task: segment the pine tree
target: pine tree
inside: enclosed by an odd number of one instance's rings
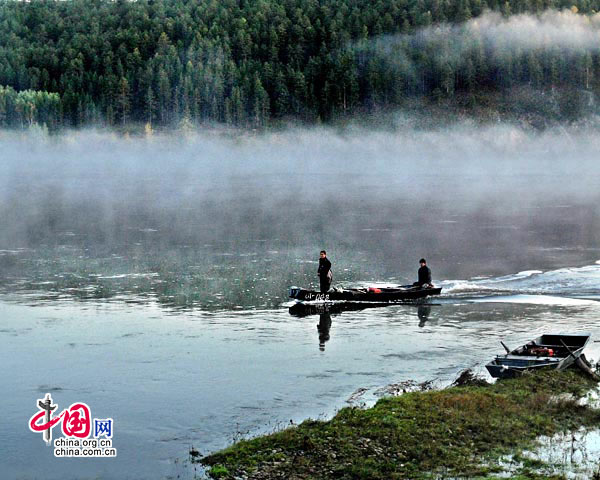
[[[126,78],[122,77],[119,83],[119,88],[117,100],[118,109],[119,115],[121,119],[121,123],[124,125],[127,123],[129,116],[131,104],[130,101],[130,89],[128,80]]]

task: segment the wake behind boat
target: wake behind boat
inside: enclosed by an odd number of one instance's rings
[[[341,288],[334,288],[325,293],[312,290],[308,290],[297,287],[290,287],[289,297],[302,302],[310,301],[324,302],[337,301],[364,302],[371,302],[384,303],[409,301],[423,298],[433,295],[439,295],[442,289],[434,287],[422,287],[410,285],[405,286],[352,288],[345,289]]]

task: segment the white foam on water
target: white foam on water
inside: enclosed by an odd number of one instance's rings
[[[517,295],[499,296],[480,298],[469,300],[473,303],[513,303],[524,304],[547,305],[570,306],[598,304],[595,300],[581,299],[543,295],[525,295]]]
[[[493,278],[481,278],[475,277],[469,280],[447,280],[440,282],[445,294],[469,293],[478,292],[488,294],[494,291],[501,293],[506,293],[510,292],[535,295],[551,295],[571,297],[593,296],[600,293],[600,260],[594,264],[581,267],[563,268],[544,272],[540,270],[528,270]]]
[[[524,271],[499,277],[494,278],[490,278],[480,281],[483,283],[487,283],[492,284],[497,283],[510,282],[530,278],[536,275],[543,274],[543,271],[539,270],[527,270],[529,271]]]
[[[481,291],[490,291],[495,290],[495,288],[484,284],[479,281],[457,280],[446,280],[439,283],[439,284],[443,289],[443,294],[454,293],[463,293]]]
[[[100,279],[112,279],[135,278],[139,278],[156,277],[160,274],[152,271],[151,273],[134,273],[120,274],[103,276],[99,275],[92,275]]]

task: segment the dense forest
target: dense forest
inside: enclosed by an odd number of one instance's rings
[[[184,122],[217,122],[248,127],[261,127],[279,119],[296,119],[309,122],[380,109],[398,107],[411,98],[426,98],[432,101],[477,98],[481,92],[499,92],[525,85],[540,92],[568,92],[562,112],[577,115],[580,105],[590,105],[600,91],[600,50],[598,45],[569,48],[554,44],[523,48],[518,44],[490,42],[484,31],[466,27],[470,20],[495,11],[500,22],[522,13],[542,14],[550,9],[558,12],[568,9],[571,16],[593,15],[600,6],[600,0],[128,0],[32,0],[28,2],[0,0],[0,126],[25,126],[37,123],[53,128],[94,123],[115,126],[137,122],[154,126],[180,125]]]

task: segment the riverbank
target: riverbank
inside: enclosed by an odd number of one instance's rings
[[[491,384],[472,378],[443,390],[412,392],[396,397],[385,398],[369,409],[345,408],[329,421],[308,420],[299,425],[267,436],[241,441],[224,450],[202,458],[201,463],[211,467],[209,474],[212,478],[287,479],[332,478],[410,479],[511,476],[515,478],[564,478],[541,461],[528,461],[519,456],[526,450],[534,447],[536,438],[600,425],[600,409],[581,401],[596,384],[577,371],[562,372],[542,372]],[[509,455],[520,461],[512,462],[512,468],[498,461]]]

